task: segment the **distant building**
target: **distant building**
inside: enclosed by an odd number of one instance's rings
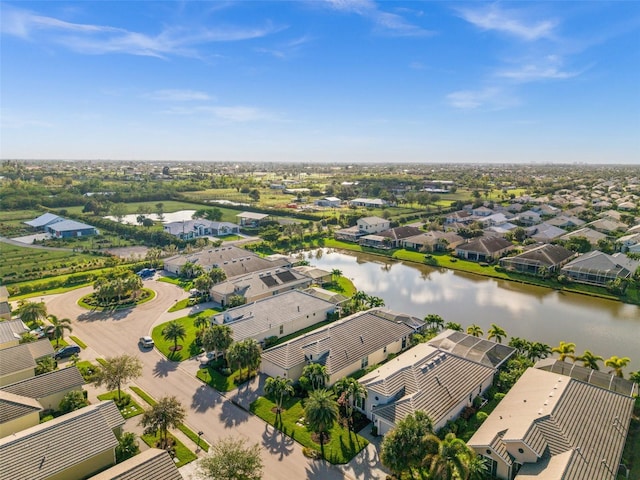
[[[60,222],[56,222],[45,227],[46,231],[56,238],[69,238],[87,236],[96,235],[99,233],[97,229],[90,225],[72,220],[64,220]]]
[[[269,214],[264,214],[253,212],[243,212],[236,215],[240,226],[243,227],[255,228],[265,221],[269,218]]]
[[[349,205],[354,207],[377,208],[382,208],[388,206],[388,202],[384,200],[378,198],[374,199],[366,198],[357,198],[349,201]]]
[[[340,207],[342,202],[340,198],[334,197],[325,197],[325,198],[315,201],[315,205],[325,207],[329,207],[336,208]]]
[[[177,237],[183,240],[190,240],[196,238],[212,236],[220,237],[239,233],[239,226],[232,223],[212,221],[204,219],[193,219],[184,221],[172,222],[163,225],[163,230],[168,233]]]

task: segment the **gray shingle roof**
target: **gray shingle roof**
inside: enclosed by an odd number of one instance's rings
[[[557,266],[575,255],[575,253],[565,248],[558,245],[545,244],[534,248],[513,257],[507,257],[500,260],[501,265],[513,263],[518,263],[530,265],[550,267]]]
[[[305,350],[314,351],[318,354],[328,351],[328,355],[324,355],[322,362],[326,365],[329,375],[339,371],[366,356],[414,332],[414,329],[401,322],[397,323],[381,316],[376,308],[366,311],[357,313],[285,343],[266,350],[262,353],[262,358],[283,368],[288,369],[305,362]],[[322,343],[322,347],[319,351],[318,342]],[[313,361],[317,360],[314,354]]]
[[[624,255],[609,255],[596,250],[580,256],[565,265],[562,270],[566,271],[592,273],[605,273],[614,275],[618,277],[626,278],[630,276],[640,264],[640,262],[629,259]]]
[[[0,480],[14,480],[18,479],[43,480],[58,474],[96,455],[115,448],[118,443],[112,429],[123,425],[124,421],[114,402],[110,401],[85,407],[47,422],[27,429],[10,436],[0,439]]]
[[[3,391],[36,399],[43,398],[56,393],[66,391],[72,389],[79,389],[85,382],[77,367],[69,367],[43,374],[8,385],[0,387],[0,391]]]
[[[0,350],[0,376],[8,375],[12,373],[22,371],[31,368],[35,368],[36,364],[36,360],[44,356],[53,355],[54,351],[49,340],[43,339],[36,342],[21,344]]]
[[[0,424],[8,422],[19,418],[31,413],[42,411],[43,407],[35,399],[2,391],[0,391]]]
[[[492,254],[513,246],[512,243],[501,237],[481,237],[460,245],[455,249],[463,251],[478,252],[486,254]]]
[[[0,343],[6,343],[14,341],[19,340],[22,334],[28,332],[29,330],[26,326],[20,319],[12,320],[0,321]]]
[[[441,350],[452,353],[460,357],[465,358],[492,368],[497,368],[516,352],[514,348],[491,341],[480,338],[461,332],[447,329],[429,341],[428,344]]]
[[[151,448],[109,469],[89,478],[88,480],[181,480],[183,479],[175,463],[171,458],[167,451],[154,448]]]

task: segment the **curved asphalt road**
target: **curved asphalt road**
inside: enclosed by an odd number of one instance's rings
[[[152,396],[156,398],[174,394],[188,411],[186,423],[195,431],[204,431],[203,437],[210,443],[224,437],[242,435],[252,442],[259,442],[263,449],[264,479],[305,479],[328,480],[348,478],[377,479],[385,476],[379,469],[375,450],[367,449],[342,470],[324,461],[310,460],[303,456],[301,446],[277,431],[257,417],[248,413],[196,378],[187,370],[188,362],[178,363],[169,361],[156,350],[144,351],[138,347],[137,341],[140,336],[149,334],[153,325],[186,315],[188,311],[168,313],[167,309],[177,301],[188,296],[183,290],[172,284],[145,279],[145,285],[156,291],[156,296],[153,300],[133,308],[109,313],[88,311],[77,305],[78,299],[92,291],[92,287],[86,287],[62,294],[44,297],[49,314],[72,319],[73,334],[83,341],[98,355],[104,358],[124,353],[136,355],[143,361],[143,374],[135,383]]]

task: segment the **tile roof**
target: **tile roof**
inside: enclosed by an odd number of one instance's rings
[[[78,389],[85,384],[84,380],[77,367],[69,367],[43,374],[8,385],[0,387],[0,391],[3,391],[36,399],[43,398],[61,392],[73,389]]]
[[[112,429],[123,426],[125,422],[113,401],[91,405],[30,428],[21,431],[0,440],[0,480],[14,480],[18,479],[41,480],[57,475],[90,458],[106,451],[115,449],[118,443]]]
[[[569,250],[557,245],[543,244],[513,257],[505,257],[500,260],[500,265],[515,263],[519,263],[529,265],[550,267],[558,265],[570,258],[575,256],[575,252]]]
[[[150,448],[133,457],[102,472],[89,478],[88,480],[148,480],[152,479],[157,480],[183,480],[183,478],[171,457],[167,451],[155,448]]]
[[[619,254],[609,255],[600,251],[596,250],[580,256],[568,263],[563,267],[562,271],[583,272],[600,273],[605,272],[613,274],[618,277],[627,278],[640,266],[640,261],[631,260],[624,254]]]
[[[54,351],[49,341],[45,339],[34,342],[21,344],[0,350],[0,376],[2,376],[21,371],[31,368],[35,368],[36,364],[36,360],[44,356],[53,355]]]
[[[348,300],[346,296],[318,287],[311,287],[304,290],[304,292],[337,305],[344,302]]]
[[[8,300],[9,296],[9,293],[7,287],[3,285],[0,285],[0,301],[4,301]]]
[[[294,271],[284,268],[275,268],[271,268],[253,272],[245,275],[237,276],[213,286],[210,291],[221,294],[227,294],[236,293],[250,299],[258,295],[264,294],[282,287],[305,286],[309,286],[312,282],[311,278]]]
[[[476,252],[480,252],[486,254],[492,254],[513,246],[513,244],[501,237],[479,237],[481,238],[474,239],[464,244],[462,244],[456,247],[457,250]]]
[[[19,340],[22,334],[27,332],[30,330],[26,326],[20,319],[12,320],[0,321],[0,344],[11,342],[17,340]]]
[[[256,336],[280,325],[285,325],[295,320],[322,310],[331,311],[335,309],[335,304],[298,290],[292,290],[277,295],[258,300],[254,302],[230,309],[213,317],[215,323],[225,323],[231,327],[234,340],[238,341]],[[327,315],[317,317],[316,323],[325,320]]]
[[[602,233],[587,227],[585,227],[580,229],[570,232],[560,237],[561,240],[564,240],[576,237],[585,237],[593,246],[600,240],[608,237]]]
[[[288,369],[305,362],[305,351],[314,354],[313,361],[317,361],[317,355],[324,355],[320,362],[325,364],[330,375],[358,361],[363,357],[372,353],[414,332],[413,328],[400,321],[397,323],[382,316],[376,308],[354,314],[282,344],[263,351],[262,358],[285,369]]]
[[[381,236],[389,238],[393,240],[398,240],[403,239],[414,236],[424,233],[420,228],[409,226],[403,226],[390,229],[380,233]]]
[[[427,413],[435,425],[440,423],[473,392],[495,372],[495,368],[443,351],[429,344],[419,344],[361,378],[360,381],[367,389],[387,397],[396,396],[397,400],[375,407],[372,413],[394,424],[410,413],[420,410]]]
[[[598,479],[615,479],[625,442],[634,402],[633,398],[553,372],[530,367],[518,381],[469,441],[469,445],[478,449],[495,444],[497,435],[501,434],[500,442],[508,451],[511,460],[518,461],[519,452],[510,450],[512,443],[526,440],[526,444],[541,455],[536,463],[524,463],[515,479],[535,478],[571,480]]]
[[[361,223],[369,225],[377,225],[381,223],[390,223],[389,220],[379,217],[372,216],[370,217],[364,217],[357,220],[358,224]]]
[[[462,332],[446,329],[428,342],[428,344],[439,349],[493,368],[498,368],[515,353],[514,348],[467,334]]]
[[[43,408],[38,401],[31,398],[2,391],[0,391],[0,424],[8,422],[17,419],[34,412],[39,412],[43,410]]]

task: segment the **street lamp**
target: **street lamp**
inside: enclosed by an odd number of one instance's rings
[[[201,436],[202,436],[204,432],[202,431],[198,431],[197,449],[196,451],[199,451],[200,449],[200,444]]]

